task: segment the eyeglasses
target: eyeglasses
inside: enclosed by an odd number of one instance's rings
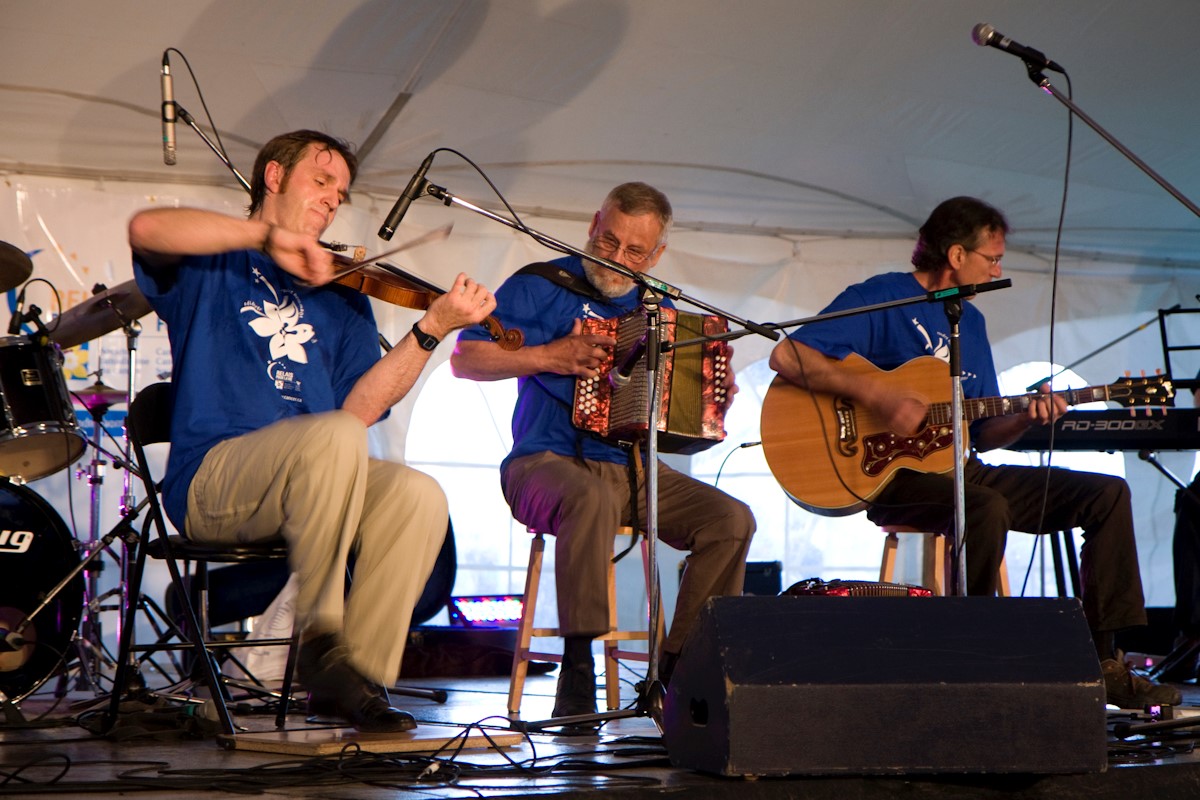
[[[615,256],[623,250],[626,262],[631,266],[639,266],[649,258],[657,248],[657,246],[650,251],[644,251],[640,248],[621,245],[619,241],[609,233],[605,233],[591,240],[591,244],[598,255],[615,260]]]
[[[1000,265],[1004,256],[1002,255],[998,256],[988,255],[977,250],[967,248],[967,251],[977,253],[990,262],[993,267]]]

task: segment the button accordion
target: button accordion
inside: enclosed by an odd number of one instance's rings
[[[711,341],[670,350],[660,360],[661,384],[663,388],[658,424],[660,452],[689,454],[701,451],[725,439],[724,415],[727,398],[725,383],[729,368],[730,345],[723,341]],[[595,376],[576,379],[572,419],[575,427],[618,442],[642,441],[648,433],[649,389],[644,354],[634,365],[628,382],[618,386],[608,378],[615,364],[622,364],[646,332],[646,318],[640,309],[618,318],[582,320],[582,333],[611,336],[617,340],[614,351],[617,357],[609,359]],[[726,319],[713,315],[697,315],[662,307],[660,332],[664,342],[680,342],[729,331]]]

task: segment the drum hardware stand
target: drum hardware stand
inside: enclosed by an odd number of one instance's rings
[[[651,568],[648,608],[648,662],[646,679],[639,686],[638,698],[634,707],[617,711],[567,716],[537,721],[509,720],[511,728],[522,732],[539,731],[546,728],[579,726],[638,716],[649,716],[661,731],[664,690],[658,674],[658,645],[661,621],[658,614],[660,587],[656,558],[656,546],[658,538],[658,470],[657,423],[661,401],[661,377],[659,366],[661,353],[660,304],[664,297],[681,300],[741,325],[744,329],[716,338],[737,338],[752,332],[778,341],[778,326],[756,323],[728,313],[686,294],[678,288],[612,261],[585,251],[458,198],[445,189],[430,182],[424,177],[431,155],[410,184],[411,199],[426,195],[437,198],[447,206],[457,205],[530,236],[536,241],[560,252],[572,254],[622,275],[641,288],[640,298],[647,320],[646,343],[646,363],[649,391],[649,423],[646,452],[646,529],[647,561]],[[386,222],[379,234],[389,240],[392,232]],[[376,265],[386,269],[387,265],[381,262]]]
[[[77,688],[89,688],[99,694],[100,690],[98,679],[103,666],[115,666],[114,658],[104,650],[100,613],[105,610],[104,601],[113,596],[119,597],[117,631],[118,641],[128,603],[137,601],[126,596],[129,562],[127,541],[123,541],[119,559],[120,574],[117,586],[100,595],[98,574],[104,568],[101,560],[88,568],[85,578],[85,595],[87,600],[81,634],[76,643],[81,671]],[[85,405],[94,423],[93,456],[86,473],[89,490],[89,542],[94,543],[100,537],[101,503],[106,461],[101,443],[105,433],[103,418],[114,403],[101,398],[99,402]],[[127,383],[123,398],[127,408],[132,397],[135,380],[137,340],[141,330],[140,322],[126,318],[111,301],[108,308],[120,320],[126,336],[128,359]],[[124,467],[123,488],[120,510],[123,516],[135,507],[129,466],[131,462],[130,441],[125,436],[123,458],[113,459],[115,466]],[[94,373],[98,387],[102,385],[103,368],[98,368]],[[153,623],[153,612],[166,619],[161,609],[146,607]],[[154,625],[157,635],[162,632]],[[112,542],[109,538],[104,549]]]

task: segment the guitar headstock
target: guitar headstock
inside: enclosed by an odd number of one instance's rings
[[[1153,409],[1173,407],[1175,392],[1174,387],[1169,376],[1163,375],[1132,377],[1128,374],[1108,386],[1108,400],[1132,409],[1141,408]]]

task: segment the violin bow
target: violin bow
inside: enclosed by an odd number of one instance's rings
[[[337,279],[361,269],[366,266],[403,251],[433,242],[442,240],[448,237],[453,227],[452,222],[415,238],[385,252],[355,261],[334,275],[333,280]]]

